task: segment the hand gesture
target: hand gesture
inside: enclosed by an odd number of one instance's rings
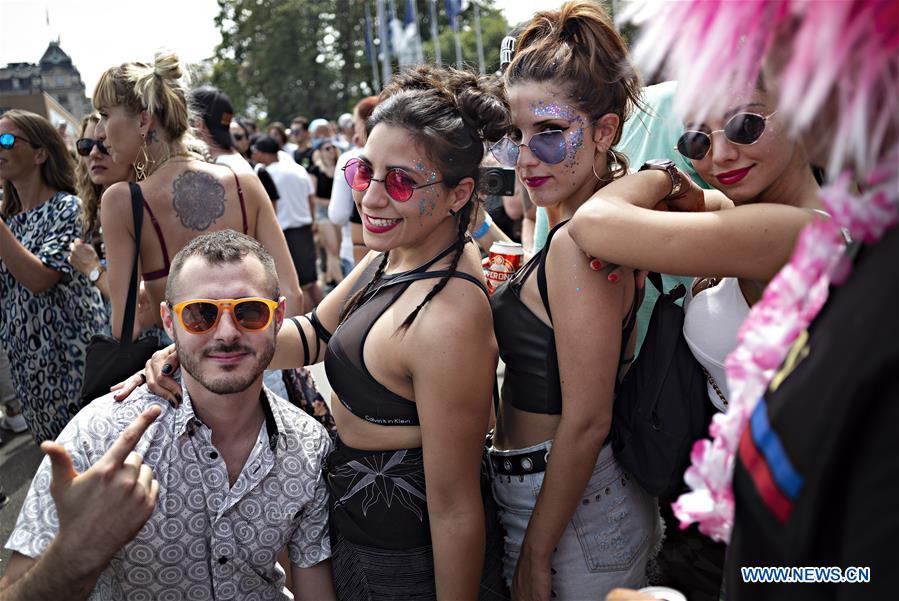
[[[70,254],[67,261],[77,270],[87,276],[92,270],[100,265],[99,259],[93,246],[85,243],[79,239],[75,239],[70,245]]]
[[[154,478],[150,467],[142,463],[142,457],[133,450],[148,427],[161,413],[160,406],[151,406],[124,430],[106,453],[82,475],[75,472],[71,458],[64,447],[54,442],[44,442],[40,448],[50,459],[52,475],[50,491],[58,511],[59,531],[54,544],[62,550],[87,573],[103,569],[119,549],[131,541],[153,512],[159,492],[159,484]]]
[[[121,401],[128,397],[135,389],[146,383],[150,392],[169,401],[170,405],[177,407],[182,402],[181,389],[180,385],[172,376],[178,367],[179,363],[174,344],[155,352],[147,362],[144,370],[133,375],[126,380],[111,387],[111,391],[117,391],[113,398],[117,401]]]

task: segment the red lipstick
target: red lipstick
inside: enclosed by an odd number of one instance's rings
[[[753,164],[747,167],[718,174],[716,177],[720,183],[727,186],[736,184],[743,179],[754,166]]]

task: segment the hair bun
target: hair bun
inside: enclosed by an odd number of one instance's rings
[[[510,119],[508,108],[505,103],[501,80],[492,76],[477,76],[468,72],[457,71],[458,78],[448,84],[454,95],[456,105],[466,123],[475,129],[481,138],[487,140],[496,140],[504,136],[509,127]]]
[[[171,51],[164,51],[160,50],[155,53],[154,58],[153,71],[154,75],[162,79],[169,80],[180,80],[183,74],[180,61],[177,55]]]

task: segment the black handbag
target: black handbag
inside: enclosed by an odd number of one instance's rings
[[[683,297],[687,291],[683,284],[678,284],[669,293],[664,293],[661,276],[651,272],[647,278],[658,290],[660,295],[653,309],[642,348],[636,360],[620,384],[613,406],[612,433],[612,447],[616,459],[650,494],[668,499],[683,487],[683,474],[689,464],[690,451],[695,441],[707,434],[707,428],[715,409],[709,400],[704,373],[689,348],[683,335],[684,310],[674,302]]]
[[[144,368],[147,360],[160,348],[158,339],[152,337],[131,341],[135,321],[138,289],[138,264],[143,213],[142,196],[139,187],[134,183],[129,183],[130,188],[136,247],[124,317],[121,341],[113,336],[98,334],[92,335],[86,350],[85,366],[81,394],[82,406],[109,392],[110,387]]]

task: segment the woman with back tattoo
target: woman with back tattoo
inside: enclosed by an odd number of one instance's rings
[[[105,136],[106,146],[115,162],[133,162],[138,181],[135,193],[142,195],[145,214],[139,250],[142,276],[152,304],[158,305],[163,299],[171,257],[193,238],[209,231],[232,229],[246,233],[258,239],[274,257],[282,290],[287,298],[289,312],[301,313],[302,295],[290,255],[270,202],[255,174],[238,175],[225,168],[207,163],[188,149],[188,112],[178,57],[170,53],[157,53],[153,64],[132,62],[108,69],[100,78],[93,95],[93,102],[101,117],[96,129],[96,137]],[[101,219],[108,256],[108,275],[114,336],[120,333],[135,247],[129,183],[121,182],[109,187],[104,193],[101,209]]]

